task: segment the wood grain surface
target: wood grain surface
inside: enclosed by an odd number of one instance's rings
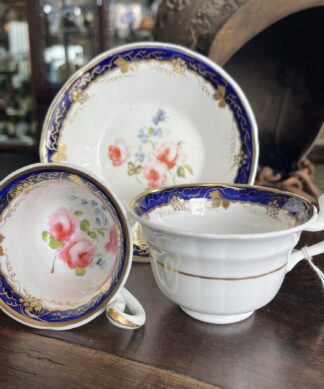
[[[144,328],[136,331],[121,330],[111,326],[103,315],[83,327],[68,331],[54,331],[31,329],[20,324],[0,312],[0,361],[1,365],[0,388],[22,387],[63,388],[104,388],[207,388],[211,385],[222,388],[324,388],[324,294],[318,279],[307,263],[302,262],[288,274],[280,291],[271,303],[258,311],[250,318],[240,323],[220,326],[203,323],[189,317],[163,295],[156,286],[149,264],[134,264],[126,286],[142,301],[147,313],[147,322]],[[324,233],[304,233],[302,244],[310,244],[324,239]],[[314,261],[324,268],[324,256],[320,255]]]

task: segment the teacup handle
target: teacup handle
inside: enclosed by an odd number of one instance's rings
[[[318,200],[319,208],[319,212],[317,217],[314,223],[309,226],[306,230],[307,231],[313,232],[320,231],[324,230],[324,194],[321,194],[321,195]]]
[[[288,272],[294,268],[301,260],[306,259],[310,261],[312,257],[320,254],[324,253],[324,241],[323,241],[308,247],[306,246],[305,246],[301,249],[293,252],[288,259],[288,262],[286,270]]]
[[[294,268],[300,261],[304,259],[308,260],[310,265],[319,277],[324,288],[324,275],[322,271],[318,267],[314,265],[312,261],[312,257],[320,254],[324,253],[324,241],[323,241],[308,247],[306,245],[301,249],[293,252],[288,259],[288,263],[287,265],[286,272],[288,272]],[[320,208],[318,216],[315,222],[305,230],[313,232],[320,231],[324,230],[324,194],[322,194],[319,199],[319,206]]]
[[[114,325],[120,328],[132,330],[139,328],[144,325],[146,318],[145,310],[138,300],[124,287],[118,294],[112,303],[108,304],[106,310],[106,315],[109,321]],[[128,314],[124,312],[126,305],[131,313],[132,314]]]

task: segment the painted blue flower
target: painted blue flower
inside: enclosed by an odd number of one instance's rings
[[[81,204],[84,205],[88,204],[88,201],[84,199],[82,199]]]
[[[153,133],[154,136],[157,136],[162,137],[162,129],[158,127],[155,127]]]
[[[139,132],[138,137],[141,141],[141,142],[145,143],[147,140],[147,134],[142,127]]]
[[[92,207],[96,207],[98,204],[95,200],[91,200],[90,204],[91,204]]]
[[[95,221],[97,225],[100,225],[101,223],[99,218],[97,216],[95,220]]]
[[[158,109],[157,113],[155,115],[152,119],[152,121],[155,125],[159,125],[157,124],[163,121],[165,121],[166,117],[165,111],[161,109]]]
[[[145,159],[145,155],[141,149],[140,151],[135,154],[135,156],[137,160],[139,163],[143,163]]]
[[[94,213],[95,211],[96,216],[97,215],[101,214],[101,210],[99,208],[95,208]]]

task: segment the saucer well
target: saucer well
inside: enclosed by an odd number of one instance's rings
[[[109,185],[124,204],[145,189],[169,185],[205,182],[253,183],[258,161],[258,145],[257,126],[250,105],[240,88],[224,70],[207,58],[180,46],[154,42],[146,42],[123,46],[101,54],[72,76],[57,95],[48,112],[43,126],[40,153],[42,162],[70,162],[88,169]],[[142,237],[140,226],[133,223],[134,255],[147,258],[147,245]]]

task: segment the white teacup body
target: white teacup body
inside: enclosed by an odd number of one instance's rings
[[[314,223],[317,218],[317,209],[307,201],[296,196],[269,189],[245,186],[202,185],[198,186],[173,187],[147,193],[133,201],[131,208],[142,224],[144,235],[149,244],[152,268],[156,282],[163,293],[182,308],[188,314],[197,319],[213,323],[230,323],[242,320],[272,300],[278,291],[288,270],[297,262],[295,254],[291,254],[299,239],[302,231]]]

